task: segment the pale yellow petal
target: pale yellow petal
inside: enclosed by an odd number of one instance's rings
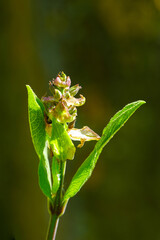
[[[79,141],[81,141],[81,144],[85,142],[86,141],[97,140],[101,139],[99,138],[101,137],[92,130],[89,127],[85,126],[81,129],[79,129],[73,128],[68,130],[68,133],[72,140]]]

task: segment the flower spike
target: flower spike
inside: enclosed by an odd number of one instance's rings
[[[81,106],[85,103],[86,99],[82,94],[79,99],[74,97],[82,87],[78,84],[74,85],[75,86],[70,87],[71,83],[70,77],[65,75],[62,71],[56,78],[49,82],[49,88],[52,94],[52,96],[44,97],[41,99],[44,104],[46,111],[46,116],[47,120],[46,125],[46,132],[47,132],[49,136],[52,130],[52,120],[53,116],[59,123],[66,124],[67,122],[68,134],[72,140],[78,141],[82,142],[78,145],[78,147],[82,147],[83,146],[85,141],[98,140],[100,139],[99,135],[97,134],[92,130],[88,127],[83,127],[82,129],[78,129],[74,128],[75,120],[76,122],[77,112],[77,107]]]

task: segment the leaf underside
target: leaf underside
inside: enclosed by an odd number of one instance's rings
[[[28,106],[29,122],[32,140],[35,149],[40,161],[39,164],[38,175],[39,173],[39,184],[42,191],[45,195],[51,199],[51,192],[52,186],[50,168],[48,156],[47,151],[48,150],[46,134],[45,130],[44,113],[44,107],[42,103],[35,94],[29,85],[27,85],[28,95]]]
[[[63,201],[64,202],[68,201],[68,199],[72,197],[77,194],[77,193],[85,183],[91,175],[101,152],[105,146],[115,134],[124,124],[139,107],[145,103],[145,102],[140,100],[135,102],[134,102],[127,105],[113,116],[107,126],[104,128],[101,139],[97,142],[92,152],[82,164],[72,179],[70,184],[64,196]]]

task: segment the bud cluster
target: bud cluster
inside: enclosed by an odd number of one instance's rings
[[[67,76],[62,72],[61,71],[56,78],[49,82],[49,87],[50,91],[52,94],[52,96],[44,97],[41,99],[44,104],[46,111],[47,116],[51,121],[54,116],[60,123],[68,123],[72,122],[76,119],[77,113],[77,108],[75,108],[82,105],[85,103],[85,99],[81,94],[79,99],[74,97],[78,92],[81,88],[78,83],[74,87],[70,87],[71,85],[71,80],[69,76]]]

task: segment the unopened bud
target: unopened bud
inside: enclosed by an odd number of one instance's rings
[[[64,97],[67,99],[70,98],[71,95],[70,94],[68,90],[67,90],[65,94],[64,93]]]
[[[77,116],[77,108],[76,107],[72,107],[69,109],[69,113],[73,116]]]
[[[59,101],[62,97],[62,93],[57,89],[55,89],[53,95],[53,97],[57,100],[55,101]]]
[[[71,95],[71,96],[75,96],[82,87],[80,86],[78,85],[80,84],[77,84],[75,85],[69,89],[69,91]]]
[[[64,88],[67,88],[65,87],[69,88],[71,84],[71,81],[69,75],[67,78],[66,75],[64,73],[60,75],[61,74],[59,74],[56,79],[53,80],[53,84],[56,86]]]
[[[67,76],[66,75],[62,70],[60,73],[59,71],[58,77],[60,77],[62,81],[66,81]]]

